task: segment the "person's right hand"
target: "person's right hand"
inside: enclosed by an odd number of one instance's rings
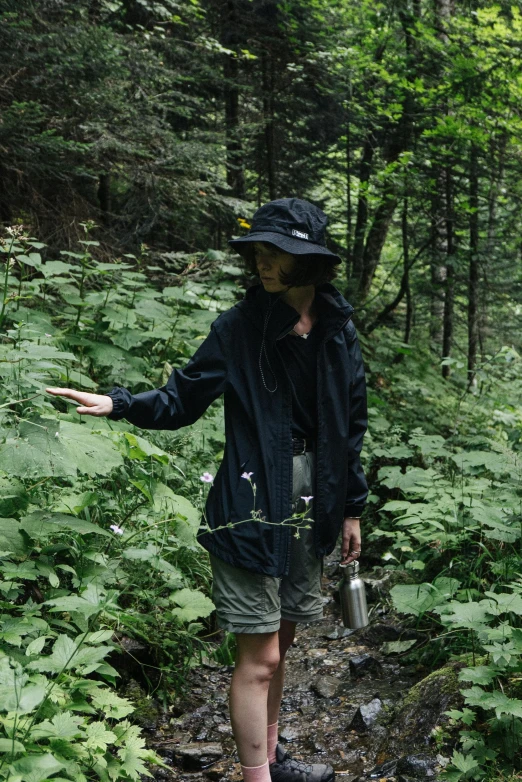
[[[75,409],[80,415],[107,416],[113,411],[113,402],[112,398],[106,395],[101,395],[78,391],[67,388],[54,388],[50,387],[45,389],[49,394],[68,397],[81,405]]]

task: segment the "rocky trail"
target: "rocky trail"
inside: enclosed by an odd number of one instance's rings
[[[457,683],[458,663],[432,672],[421,665],[405,665],[397,655],[385,655],[386,643],[410,639],[422,644],[426,639],[414,630],[398,623],[397,618],[387,614],[381,595],[388,589],[386,573],[382,579],[372,576],[366,579],[371,618],[369,627],[354,632],[343,628],[338,600],[339,552],[335,551],[325,562],[323,581],[325,617],[321,623],[298,627],[297,639],[287,655],[287,673],[279,729],[280,740],[293,757],[311,762],[328,762],[334,767],[337,779],[349,782],[434,780],[447,759],[438,753],[435,737],[447,721],[444,711],[461,706]],[[172,782],[240,782],[242,777],[228,715],[228,691],[233,668],[210,660],[205,666],[191,670],[185,693],[177,699],[170,713],[154,720],[144,717],[141,721],[149,736],[149,743],[171,768],[154,770],[154,777]]]

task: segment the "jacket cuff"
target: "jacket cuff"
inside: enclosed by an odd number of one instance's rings
[[[124,388],[116,387],[109,391],[105,395],[110,397],[113,401],[113,410],[107,417],[108,419],[116,421],[120,420],[125,417],[125,412],[126,414],[129,405],[125,397]]]
[[[344,510],[344,518],[349,517],[360,517],[362,514],[366,504],[346,504]]]

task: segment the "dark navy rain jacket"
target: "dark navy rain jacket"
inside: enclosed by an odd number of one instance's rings
[[[242,300],[214,320],[208,335],[184,369],[175,369],[162,388],[133,395],[127,389],[118,387],[109,392],[115,406],[110,416],[114,421],[122,418],[144,429],[177,429],[194,423],[217,397],[224,394],[226,440],[223,459],[208,495],[205,514],[209,527],[218,531],[201,533],[198,541],[211,553],[234,566],[277,577],[288,574],[292,527],[279,524],[292,516],[293,466],[291,420],[291,388],[276,344],[300,319],[299,313],[277,295],[265,291],[262,285],[253,285]],[[361,516],[369,491],[359,457],[368,420],[367,416],[365,373],[359,343],[351,318],[354,309],[331,283],[325,283],[316,287],[316,301],[323,334],[318,353],[316,467],[313,514],[314,546],[318,560],[333,551],[345,516]],[[255,504],[250,482],[240,476],[245,472],[252,472],[251,480],[256,484],[255,508],[271,525],[255,519],[230,527],[224,525],[249,519]],[[266,350],[261,363],[267,386],[277,389],[271,394],[263,384],[259,365],[263,334]]]

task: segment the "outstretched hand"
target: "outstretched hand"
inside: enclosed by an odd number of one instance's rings
[[[51,387],[44,389],[49,393],[56,396],[62,396],[67,397],[79,403],[80,406],[75,409],[80,415],[106,416],[113,411],[113,402],[112,398],[106,395],[101,395],[78,391],[67,388],[54,388]]]

